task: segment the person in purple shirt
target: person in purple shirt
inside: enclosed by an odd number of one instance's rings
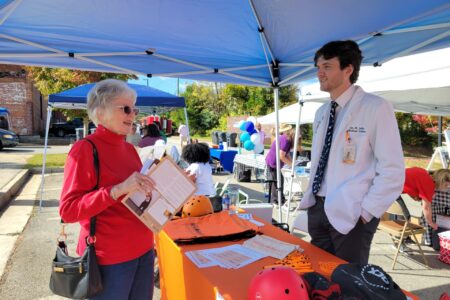
[[[282,167],[286,164],[291,167],[292,163],[292,159],[289,151],[294,147],[295,132],[295,128],[288,124],[281,124],[279,130],[280,134],[281,134],[279,138],[280,142],[279,154],[280,162],[280,167]],[[277,177],[276,168],[276,148],[275,144],[276,140],[274,140],[271,145],[270,149],[265,159],[267,167],[270,173],[271,178],[275,181]],[[278,204],[278,194],[276,188],[276,182],[271,182],[271,189],[270,202],[274,204]],[[283,190],[284,183],[283,176],[281,176],[281,189]],[[283,193],[282,194],[281,205],[284,204],[285,200]]]
[[[146,133],[139,144],[140,149],[141,148],[149,146],[153,146],[156,142],[157,140],[161,140],[163,139],[161,135],[160,134],[159,128],[154,124],[149,124],[146,129]]]

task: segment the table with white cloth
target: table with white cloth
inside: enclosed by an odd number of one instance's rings
[[[234,171],[236,178],[238,178],[238,174],[244,170],[248,169],[252,169],[252,173],[255,174],[256,179],[265,180],[266,176],[265,172],[266,168],[265,156],[261,154],[237,154],[234,158]]]

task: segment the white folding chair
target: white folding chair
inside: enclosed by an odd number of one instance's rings
[[[308,221],[307,210],[298,210],[299,213],[298,214],[295,218],[292,225],[292,229],[291,234],[293,234],[295,229],[303,232],[308,233]]]
[[[239,205],[244,204],[261,203],[263,203],[264,202],[258,199],[250,199],[248,194],[243,191],[240,188],[238,191],[239,195],[238,197],[239,201]]]

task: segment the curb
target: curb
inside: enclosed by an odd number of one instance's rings
[[[0,190],[0,211],[6,208],[13,198],[24,185],[28,180],[30,176],[40,174],[42,173],[42,168],[34,168],[30,169],[24,169],[19,172],[13,179]],[[55,168],[48,168],[45,170],[45,174],[64,173],[64,167],[57,167]]]
[[[53,168],[46,168],[45,173],[45,174],[62,173],[64,172],[64,167],[55,167]],[[42,168],[31,168],[30,171],[33,175],[41,174],[42,172]]]
[[[30,175],[30,172],[27,168],[26,170],[22,170],[7,184],[0,190],[0,210],[1,210],[7,206],[13,197],[23,186],[27,181]]]

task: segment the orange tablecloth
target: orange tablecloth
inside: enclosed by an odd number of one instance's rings
[[[191,300],[215,300],[218,292],[225,299],[242,300],[246,299],[247,291],[250,282],[254,275],[265,266],[273,264],[277,259],[268,257],[258,261],[239,269],[225,269],[220,267],[198,268],[183,253],[187,251],[221,247],[235,243],[242,243],[243,241],[188,245],[177,246],[163,230],[156,237],[156,243],[161,280],[161,299],[176,300],[188,299]],[[298,245],[304,249],[304,254],[308,256],[311,260],[313,269],[329,278],[328,270],[322,266],[340,264],[346,262],[323,250],[312,245],[271,225],[266,225],[261,228],[262,233],[280,240]],[[414,300],[418,298],[408,293]]]

